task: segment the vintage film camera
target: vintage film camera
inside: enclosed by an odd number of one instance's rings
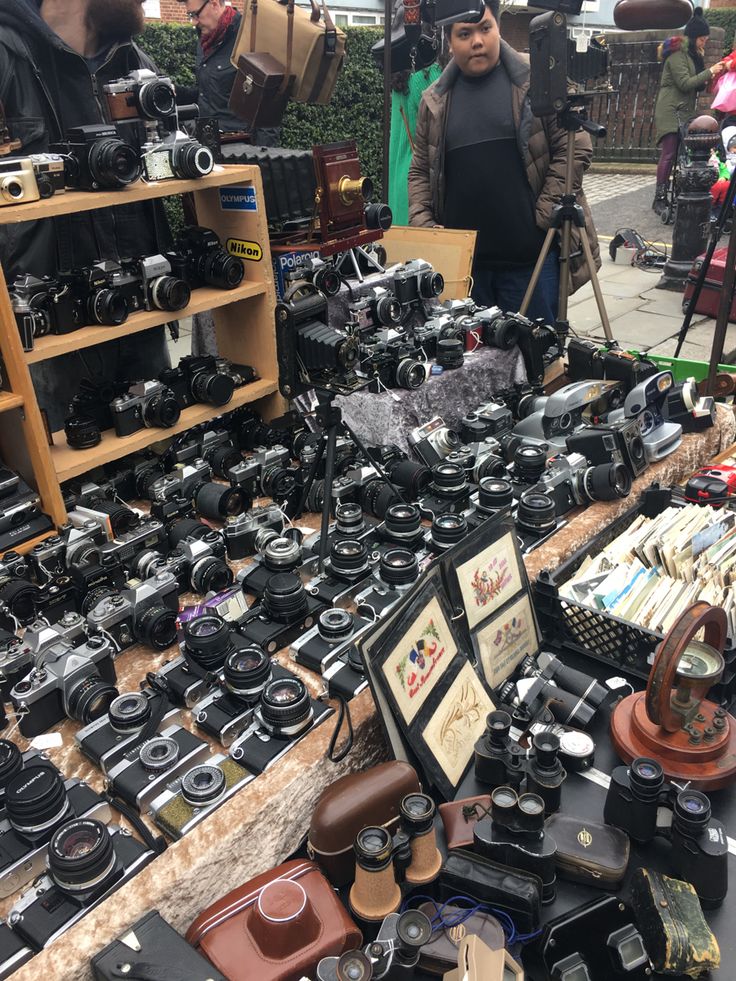
[[[407,437],[407,442],[419,460],[428,467],[432,467],[444,460],[450,453],[458,449],[461,443],[459,434],[454,430],[447,427],[442,418],[437,416],[428,422],[412,430]]]
[[[211,173],[215,164],[214,156],[210,148],[178,129],[161,138],[154,127],[147,141],[141,145],[141,155],[144,179],[153,182],[177,179],[199,179]]]
[[[368,546],[373,547],[377,526],[374,518],[365,515],[360,504],[352,501],[337,502],[335,509],[335,519],[329,526],[327,538],[327,548],[331,547],[332,543],[337,540],[352,539],[365,540]],[[318,554],[321,537],[320,532],[316,532],[304,540],[302,547],[305,556]]]
[[[65,171],[63,158],[58,153],[38,153],[22,157],[8,157],[0,158],[0,206],[30,202],[51,197],[55,193],[65,191]]]
[[[565,450],[567,437],[590,420],[591,415],[600,415],[613,410],[622,403],[623,389],[621,383],[600,380],[576,382],[567,385],[548,396],[537,396],[533,393],[520,399],[518,410],[520,421],[514,428],[514,433],[528,441],[534,440],[550,444],[551,452]]]
[[[137,272],[143,296],[143,304],[146,310],[180,311],[189,304],[191,296],[191,290],[187,282],[173,275],[169,261],[162,253],[133,260],[133,265]]]
[[[275,504],[252,509],[240,515],[227,518],[223,531],[228,557],[232,560],[241,559],[254,554],[262,547],[263,536],[270,533],[278,534],[284,529],[285,523],[284,513]]]
[[[127,831],[115,825],[107,826],[92,818],[77,818],[66,823],[56,830],[48,848],[48,873],[40,877],[34,884],[14,905],[8,917],[14,931],[35,951],[40,951],[129,880],[156,857],[156,852],[143,845]]]
[[[206,286],[222,290],[231,290],[240,286],[245,274],[245,268],[243,260],[231,254],[224,249],[218,236],[213,230],[202,226],[187,226],[177,239],[175,252],[166,254],[172,266],[173,274],[186,281],[192,289]]]
[[[103,590],[97,602],[87,613],[87,621],[91,628],[113,638],[119,650],[123,650],[135,643],[142,643],[155,650],[164,650],[176,640],[176,618],[179,606],[179,585],[174,575],[164,567],[142,581],[134,579],[129,581],[126,588],[119,591]]]
[[[255,447],[253,452],[229,468],[226,475],[232,485],[240,488],[251,498],[255,498],[268,495],[269,488],[272,488],[276,477],[291,466],[291,455],[287,447],[278,445],[267,447]]]
[[[324,570],[306,583],[306,588],[309,593],[330,606],[344,604],[358,593],[371,576],[373,569],[379,560],[379,553],[371,550],[365,541],[353,539],[333,541],[324,563]]]
[[[633,388],[626,397],[623,406],[610,412],[608,416],[608,422],[617,422],[623,419],[638,419],[647,464],[652,463],[664,458],[678,448],[682,439],[682,425],[665,419],[664,412],[669,394],[674,385],[673,374],[667,370],[651,376]]]
[[[391,282],[391,289],[399,303],[404,307],[422,302],[435,300],[444,290],[444,279],[441,274],[435,271],[431,264],[422,259],[414,259],[397,268],[394,272]]]
[[[40,278],[27,273],[17,276],[11,287],[9,295],[24,352],[34,349],[34,340],[50,333],[65,334],[73,331],[83,325],[79,323],[78,311],[70,289],[57,281],[46,277]]]
[[[141,576],[153,576],[157,573],[165,573],[174,575],[179,592],[191,592],[203,595],[213,592],[219,592],[230,586],[234,580],[232,571],[224,560],[224,543],[219,532],[197,522],[198,526],[205,529],[202,533],[191,534],[181,538],[164,558],[160,552],[154,551],[141,553],[135,566]]]
[[[355,141],[343,141],[312,148],[316,186],[314,198],[318,212],[322,255],[375,241],[390,227],[392,219],[390,209],[385,205],[370,203],[373,193],[373,182],[362,174]]]
[[[127,393],[114,399],[110,404],[115,432],[118,437],[125,437],[145,428],[170,428],[178,422],[181,412],[178,400],[172,391],[159,381],[143,381],[130,386]]]
[[[29,624],[22,638],[11,635],[0,644],[0,694],[7,701],[10,691],[19,680],[27,675],[36,664],[42,661],[46,651],[61,643],[66,642],[71,644],[82,643],[87,634],[87,624],[80,614],[68,612],[56,623],[48,624],[45,619],[40,619]]]
[[[203,459],[210,464],[214,475],[223,479],[228,479],[230,470],[238,466],[242,460],[241,451],[235,447],[231,433],[226,429],[209,429],[200,435],[188,434],[184,440],[171,446],[165,455],[166,464],[170,467],[177,463],[184,463],[196,459]],[[249,488],[249,496],[256,496]]]
[[[337,693],[349,700],[367,685],[363,662],[354,642],[370,627],[372,621],[341,608],[325,610],[319,617],[317,624],[295,641],[290,648],[290,657],[297,663],[303,665],[320,674],[327,685],[329,695]]]
[[[259,645],[269,654],[289,645],[303,632],[313,626],[318,615],[324,608],[324,602],[307,592],[299,576],[293,572],[283,572],[270,576],[260,602],[251,608],[241,627],[242,634],[250,641]]]
[[[396,604],[418,579],[420,570],[416,554],[405,548],[392,548],[381,555],[378,566],[374,569],[373,582],[354,597],[358,614],[367,620],[376,620],[383,616]]]
[[[462,465],[454,462],[449,462],[447,459],[432,467],[432,480],[425,495],[420,498],[419,505],[422,516],[430,520],[439,515],[450,513],[459,514],[469,509],[470,505],[470,491],[465,471]]]
[[[480,323],[480,335],[485,345],[503,350],[507,350],[518,344],[520,332],[520,322],[517,315],[505,313],[498,307],[492,307],[481,310],[476,310],[474,316]]]
[[[350,305],[351,316],[359,332],[368,334],[373,331],[385,327],[398,326],[402,319],[402,311],[401,306],[391,292],[384,287],[374,287]],[[313,281],[317,289],[320,289],[319,282],[324,282],[324,276],[319,279],[315,276]],[[333,295],[328,291],[320,290],[327,296]]]
[[[399,388],[407,390],[416,390],[426,381],[428,374],[428,367],[422,351],[410,336],[388,329],[378,334],[372,342],[363,346],[362,368],[366,373],[375,375],[378,390]]]
[[[597,423],[593,426],[585,426],[570,435],[567,439],[567,448],[570,453],[582,453],[593,467],[610,461],[621,462],[626,466],[634,479],[646,470],[648,464],[638,418],[621,420],[617,422]]]
[[[556,514],[561,517],[575,507],[602,500],[610,501],[628,496],[631,490],[632,478],[629,470],[622,462],[609,462],[591,466],[583,455],[576,453],[566,455],[560,454],[547,461],[545,469],[537,487],[555,499]]]
[[[135,149],[120,139],[114,126],[106,124],[93,124],[70,128],[67,132],[65,141],[48,147],[50,152],[64,156],[67,187],[83,190],[119,189],[137,181],[142,173],[141,163]]]
[[[121,265],[113,260],[101,260],[86,267],[69,271],[61,271],[58,275],[58,283],[69,291],[73,314],[73,324],[77,327],[94,325],[117,326],[126,321],[131,308],[135,310],[138,300],[131,300],[130,307],[128,301],[131,296],[129,284],[120,280],[125,279]],[[139,286],[135,286],[134,295],[139,291]],[[57,322],[62,318],[57,317]]]
[[[227,366],[211,355],[188,355],[181,358],[177,367],[163,370],[159,376],[159,380],[169,387],[175,394],[181,409],[196,404],[206,404],[219,407],[227,404],[232,398],[236,380],[232,373],[223,369]]]

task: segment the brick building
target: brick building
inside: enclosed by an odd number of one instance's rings
[[[329,9],[337,26],[375,26],[383,24],[384,0],[330,0]],[[186,7],[177,0],[145,0],[144,7],[148,19],[152,22],[165,22],[186,23]],[[233,5],[242,12],[245,0],[234,0]],[[296,0],[298,5],[309,7],[309,0]]]

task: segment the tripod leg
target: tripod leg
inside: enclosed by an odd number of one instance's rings
[[[324,498],[322,510],[321,522],[318,569],[320,573],[323,571],[327,550],[329,527],[331,516],[332,494],[336,449],[337,425],[333,423],[327,428],[327,442],[324,487]]]
[[[707,394],[714,394],[716,390],[716,377],[719,364],[722,358],[736,281],[736,221],[731,228],[722,288],[719,300],[719,305],[712,346],[707,384]]]
[[[378,272],[381,273],[385,272],[385,268],[362,246],[357,246],[356,249],[357,253],[364,258],[368,265],[373,268]]]
[[[362,441],[346,422],[343,420],[342,425],[344,431],[357,447],[365,459],[370,459],[370,455],[367,451]],[[375,461],[372,463],[382,478],[394,491],[402,502],[405,502],[405,498],[404,493],[391,482],[383,468],[380,464]]]
[[[580,230],[581,234],[581,241],[586,262],[590,276],[591,283],[593,290],[605,335],[608,341],[612,341],[613,337],[611,328],[603,298],[586,228],[582,227]]]
[[[554,227],[550,227],[547,232],[543,245],[536,263],[530,281],[518,312],[523,316],[525,316],[540,277],[542,268],[549,253],[556,230]]]

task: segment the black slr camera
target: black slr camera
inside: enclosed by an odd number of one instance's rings
[[[226,405],[232,398],[235,386],[233,374],[221,370],[224,365],[218,364],[218,359],[210,355],[188,355],[181,358],[176,368],[164,369],[159,376],[159,380],[165,384],[174,392],[181,409],[196,404],[205,404],[218,407]]]
[[[92,124],[68,129],[65,142],[51,145],[48,150],[65,156],[66,183],[68,187],[85,190],[118,189],[139,180],[142,172],[141,162],[134,148],[120,139],[114,126],[105,124]]]
[[[128,881],[156,857],[156,852],[143,845],[127,831],[115,825],[106,826],[93,818],[77,818],[66,823],[55,831],[48,848],[48,873],[40,877],[12,908],[8,919],[13,929],[34,951],[40,951]]]
[[[86,267],[58,273],[58,280],[60,287],[68,289],[73,309],[73,323],[78,327],[94,325],[117,326],[125,322],[129,312],[129,304],[126,296],[127,290],[117,283],[123,268],[115,260],[101,260]],[[135,309],[135,303],[130,304]]]
[[[404,334],[375,344],[370,349],[370,355],[363,363],[364,370],[374,372],[381,387],[389,389],[398,388],[413,390],[419,388],[427,379],[427,367],[421,351],[417,348],[413,340],[409,340]]]
[[[192,289],[206,286],[221,290],[231,290],[237,288],[244,278],[245,268],[242,260],[223,249],[220,239],[213,230],[200,226],[187,226],[177,240],[177,251],[167,254],[173,274],[186,281]]]
[[[364,540],[356,539],[333,540],[324,564],[324,571],[307,582],[306,587],[309,593],[330,606],[345,602],[356,595],[371,576],[372,569],[379,561],[379,554],[372,551]]]
[[[660,836],[668,839],[672,845],[671,864],[675,876],[693,885],[704,909],[719,908],[728,892],[728,839],[723,824],[712,817],[710,801],[706,795],[694,790],[680,791],[665,781],[660,762],[639,756],[628,766],[619,766],[613,770],[604,808],[604,821],[623,830],[636,842],[647,843]]]
[[[433,300],[441,294],[444,288],[444,279],[440,273],[435,272],[431,264],[421,259],[415,259],[398,268],[394,274],[391,286],[393,292],[398,302],[403,306],[416,303],[423,300]]]
[[[41,278],[26,273],[17,276],[10,289],[9,294],[23,348],[27,352],[33,350],[35,338],[43,337],[49,333],[64,334],[72,332],[79,327],[71,291],[57,281],[45,276]]]
[[[177,704],[191,708],[200,701],[221,676],[228,656],[253,646],[232,628],[230,624],[213,611],[184,621],[181,654],[160,668],[157,677]]]
[[[320,674],[327,685],[330,697],[337,693],[349,700],[367,685],[364,666],[355,642],[370,626],[372,621],[341,608],[325,610],[319,617],[317,624],[295,641],[290,650],[290,656],[297,663],[303,665]]]
[[[302,633],[313,625],[317,617],[326,604],[307,592],[299,576],[293,572],[273,574],[269,579],[260,602],[250,609],[241,626],[242,633],[250,641],[259,645],[269,654],[289,645]]]
[[[420,570],[417,555],[405,548],[392,548],[381,555],[378,566],[374,571],[374,580],[367,588],[356,595],[355,601],[358,614],[368,620],[375,620],[386,614],[402,597],[418,579]]]
[[[302,562],[302,548],[299,542],[293,539],[274,535],[255,556],[253,563],[249,565],[238,573],[237,580],[245,592],[257,598],[261,599],[271,575],[281,572],[297,571]]]

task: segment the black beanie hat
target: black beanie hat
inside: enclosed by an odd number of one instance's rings
[[[702,7],[696,7],[692,17],[686,24],[684,28],[684,33],[686,37],[693,40],[698,37],[709,36],[710,32],[710,28],[708,23],[703,16],[703,11]]]

